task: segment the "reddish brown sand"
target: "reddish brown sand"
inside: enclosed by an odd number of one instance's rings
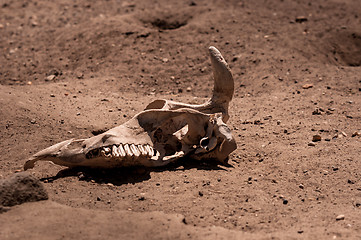
[[[229,167],[210,162],[201,163],[187,159],[160,169],[71,170],[45,162],[39,162],[30,172],[42,179],[49,194],[49,201],[22,204],[0,215],[0,239],[242,239],[361,239],[361,136],[361,105],[361,2],[357,0],[277,0],[209,1],[195,0],[123,1],[119,0],[89,1],[82,0],[38,1],[0,0],[0,135],[1,139],[0,178],[5,178],[22,168],[26,159],[36,152],[60,141],[71,138],[84,138],[118,125],[140,112],[151,100],[163,98],[192,103],[201,103],[210,97],[213,83],[207,48],[212,45],[220,50],[232,69],[235,81],[235,94],[230,106],[230,125],[239,147],[229,158]],[[314,135],[320,135],[322,140],[309,147]],[[343,219],[335,220],[340,215],[344,215]]]

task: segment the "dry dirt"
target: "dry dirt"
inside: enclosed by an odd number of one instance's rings
[[[232,69],[235,81],[235,95],[230,107],[231,118],[229,122],[237,141],[238,149],[229,156],[229,165],[223,166],[210,162],[200,163],[187,158],[167,167],[156,169],[132,168],[107,171],[80,169],[70,170],[41,161],[31,172],[42,180],[49,194],[49,201],[22,204],[0,215],[0,239],[7,239],[133,239],[361,239],[361,136],[361,94],[361,2],[357,0],[280,0],[206,1],[140,0],[130,1],[112,0],[92,1],[78,0],[40,1],[0,0],[0,135],[1,139],[0,178],[5,178],[22,168],[26,159],[36,152],[57,142],[74,137],[87,137],[123,123],[145,107],[151,100],[163,98],[192,103],[202,103],[211,95],[212,79],[207,49],[211,44],[220,50]],[[314,135],[320,135],[322,140],[309,147]],[[344,219],[336,220],[338,215],[344,215]]]

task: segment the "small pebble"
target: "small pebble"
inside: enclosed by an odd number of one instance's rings
[[[337,221],[344,220],[345,218],[345,216],[341,214],[342,215],[338,215],[336,218]]]
[[[352,135],[352,137],[361,136],[361,132],[355,131]]]
[[[301,185],[300,183],[299,188],[304,189],[304,185],[302,183]]]
[[[312,142],[310,142],[309,141],[308,146],[316,146],[316,143]]]
[[[304,16],[300,16],[296,17],[295,21],[298,23],[300,23],[308,21],[308,18]]]
[[[322,139],[320,135],[314,135],[312,139],[312,142],[317,142],[322,140],[320,139]]]
[[[55,97],[55,95],[54,94],[50,94],[50,97]]]
[[[192,90],[192,88],[191,87],[187,87],[186,91],[189,92],[193,91]]]
[[[304,89],[308,89],[313,87],[313,85],[311,84],[306,84],[301,87]]]
[[[46,77],[45,80],[46,81],[50,81],[54,80],[56,76],[54,75],[50,75]]]

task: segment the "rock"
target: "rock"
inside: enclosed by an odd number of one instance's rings
[[[300,23],[308,21],[308,18],[305,16],[299,16],[295,18],[295,21],[298,23]]]
[[[30,174],[25,172],[20,172],[22,173],[17,173],[8,178],[0,180],[0,205],[7,206],[12,206],[20,204],[27,202],[31,202],[35,201],[46,200],[48,199],[48,195],[44,187],[40,181],[36,178]]]
[[[317,145],[313,142],[309,142],[308,145],[309,146],[315,146]]]
[[[322,140],[320,139],[322,139],[320,135],[314,135],[312,139],[312,142],[317,142]]]
[[[336,218],[337,221],[344,220],[345,218],[345,216],[341,214],[342,215],[338,215]]]
[[[346,133],[342,131],[341,134],[345,137],[347,137],[347,134]]]
[[[193,91],[192,90],[192,88],[191,87],[187,87],[186,91],[189,92]]]
[[[301,87],[304,89],[308,89],[313,87],[313,85],[311,84],[306,84]]]
[[[3,213],[4,213],[10,210],[12,208],[8,207],[5,207],[0,205],[0,214]]]
[[[315,111],[312,112],[312,115],[321,115],[322,114],[322,110],[321,112],[319,108],[317,108],[313,110]]]
[[[352,137],[361,136],[361,132],[355,131],[352,135]]]
[[[45,80],[46,81],[51,81],[55,79],[56,75],[50,75],[46,77]]]

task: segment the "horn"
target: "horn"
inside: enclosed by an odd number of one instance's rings
[[[232,100],[234,91],[234,80],[230,69],[227,63],[217,48],[210,46],[209,49],[214,81],[214,85],[212,98],[205,103],[200,105],[195,105],[172,101],[166,100],[156,100],[150,103],[144,110],[153,109],[160,109],[175,110],[181,108],[190,108],[205,113],[211,114],[221,112],[223,116],[222,115],[222,120],[226,123],[229,118],[228,111],[229,102]]]

